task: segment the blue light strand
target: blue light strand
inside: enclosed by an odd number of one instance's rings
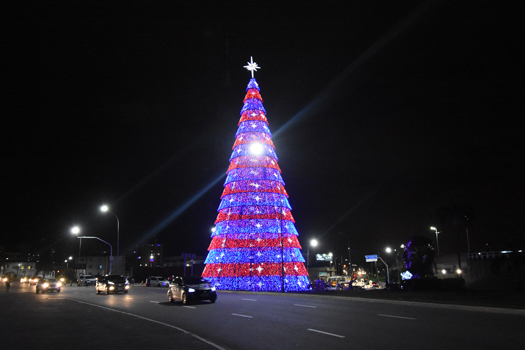
[[[290,205],[286,196],[278,193],[258,192],[253,193],[251,192],[244,192],[242,193],[236,193],[225,195],[222,199],[219,208],[219,210],[230,207],[245,206],[265,206],[282,207],[292,209]]]
[[[259,133],[263,133],[267,134],[271,137],[272,135],[266,122],[257,120],[248,120],[240,123],[237,131],[235,137],[236,135],[236,139],[240,134],[245,133],[251,133],[249,132],[255,133],[255,132]]]
[[[268,232],[269,233],[276,233],[281,232],[281,226],[282,228],[282,233],[298,235],[298,233],[293,222],[284,220],[274,219],[253,219],[251,220],[241,220],[223,221],[216,224],[215,231],[212,235],[232,234],[247,233],[256,234]]]
[[[267,180],[279,182],[285,185],[284,181],[281,176],[280,171],[270,168],[238,168],[229,171],[225,181],[224,186],[231,182],[234,182],[246,180]]]
[[[229,248],[217,249],[210,251],[204,263],[206,264],[221,263],[265,263],[298,262],[305,262],[300,250],[297,248],[284,248],[281,253],[281,247],[272,247],[270,248]]]

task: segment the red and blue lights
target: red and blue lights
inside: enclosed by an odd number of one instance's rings
[[[282,291],[303,291],[307,289],[309,282],[293,217],[273,144],[263,103],[256,80],[252,78],[249,83],[238,127],[219,209],[203,275],[219,290]]]

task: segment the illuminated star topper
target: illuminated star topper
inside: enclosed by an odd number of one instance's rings
[[[243,67],[250,71],[251,71],[252,77],[253,79],[254,77],[254,71],[258,71],[256,70],[262,68],[258,66],[256,62],[253,62],[253,57],[251,57],[251,62],[246,62],[249,64]]]

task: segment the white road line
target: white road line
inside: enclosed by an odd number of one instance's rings
[[[313,329],[308,329],[308,331],[317,332],[319,333],[328,335],[341,338],[345,338],[345,336],[335,334],[322,331]]]
[[[253,316],[244,315],[240,314],[232,313],[232,315],[242,317],[249,318],[253,318]]]
[[[189,306],[186,305],[182,307],[194,309],[197,307]]]
[[[252,301],[258,301],[255,299],[248,299],[244,298],[241,300]]]
[[[394,318],[404,319],[411,320],[416,320],[416,318],[405,317],[390,315],[382,314],[378,314],[378,316]]]
[[[155,301],[150,301],[151,303],[155,303],[159,304],[161,302]]]
[[[107,307],[99,305],[89,303],[74,299],[68,299],[69,300],[74,301],[79,303],[88,305],[96,307],[115,312],[123,314],[134,317],[151,322],[163,325],[172,328],[194,337],[195,338],[214,347],[215,348],[221,350],[226,350],[226,349],[195,334],[178,327],[165,323],[137,315],[126,312],[121,311]]]
[[[298,304],[294,304],[296,306],[303,307],[314,308],[318,308],[315,306],[308,305]]]

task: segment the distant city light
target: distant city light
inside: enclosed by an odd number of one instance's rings
[[[457,269],[456,272],[458,275],[462,273],[462,270],[461,269]]]
[[[442,272],[442,274],[446,274],[448,272],[444,269],[440,272]]]

